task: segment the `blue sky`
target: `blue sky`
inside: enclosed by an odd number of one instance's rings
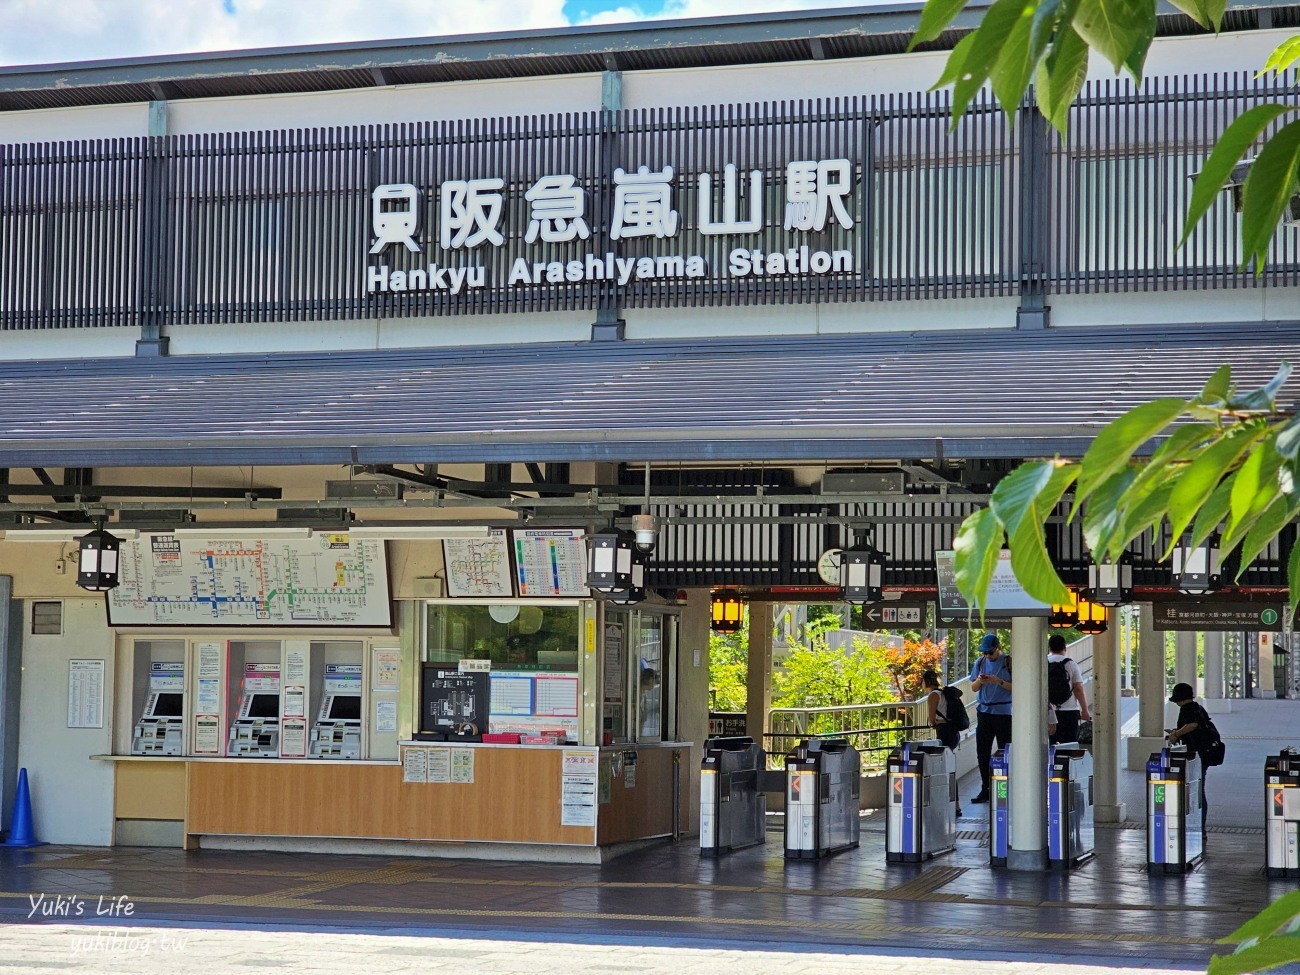
[[[79,61],[408,37],[421,37],[640,21],[653,18],[715,16],[858,5],[872,0],[0,0],[0,66]]]

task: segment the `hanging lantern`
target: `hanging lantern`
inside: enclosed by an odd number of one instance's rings
[[[587,586],[595,592],[605,594],[628,589],[632,583],[634,542],[631,534],[611,528],[588,536],[588,557]]]
[[[743,628],[744,604],[735,590],[718,590],[711,593],[711,630],[716,633],[725,634],[737,633]]]
[[[1187,595],[1202,596],[1218,590],[1222,586],[1221,557],[1218,536],[1212,535],[1196,548],[1190,547],[1190,537],[1185,534],[1172,554],[1173,584],[1178,591]]]
[[[840,571],[840,586],[845,600],[850,603],[861,604],[880,602],[883,595],[883,578],[884,560],[880,553],[871,548],[857,550],[846,550],[841,554]]]
[[[79,567],[76,583],[81,588],[95,592],[107,591],[116,588],[119,583],[119,555],[121,540],[103,529],[102,524],[79,540]]]
[[[1111,607],[1123,605],[1132,601],[1132,566],[1127,556],[1118,562],[1094,563],[1089,566],[1088,585],[1086,595],[1089,600]]]
[[[645,560],[647,556],[639,551],[634,551],[633,555],[630,585],[625,589],[609,592],[606,597],[606,601],[613,604],[625,606],[639,603],[645,600],[646,596],[645,585]]]
[[[1079,598],[1077,605],[1077,627],[1078,631],[1085,634],[1096,635],[1106,632],[1108,628],[1108,611],[1104,605]]]
[[[1051,612],[1048,618],[1048,626],[1053,628],[1066,629],[1076,627],[1080,621],[1078,596],[1073,590],[1069,590],[1069,600],[1065,603],[1052,605]]]

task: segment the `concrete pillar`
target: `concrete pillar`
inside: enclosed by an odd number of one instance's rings
[[[1224,657],[1224,634],[1220,632],[1207,632],[1203,634],[1204,644],[1204,683],[1203,698],[1206,709],[1212,713],[1228,713],[1231,709],[1231,703],[1226,697]]]
[[[1118,612],[1112,611],[1108,632],[1092,636],[1093,658],[1093,679],[1089,703],[1093,719],[1093,735],[1094,815],[1098,822],[1124,822],[1126,805],[1120,800],[1120,677],[1121,663],[1119,649]]]
[[[1176,632],[1175,638],[1174,683],[1188,683],[1195,690],[1197,686],[1198,671],[1197,662],[1197,634],[1193,632]]]
[[[1046,621],[1042,618],[1013,618],[1011,634],[1011,652],[1013,676],[1012,707],[1012,744],[1009,772],[1010,782],[1009,802],[1011,821],[1007,867],[1014,870],[1043,870],[1047,868],[1045,817],[1047,784],[1046,685]]]
[[[709,686],[710,593],[709,589],[695,589],[690,591],[680,618],[676,685],[677,741],[693,742],[689,755],[683,754],[684,767],[680,769],[680,783],[684,793],[683,827],[686,832],[698,832],[699,792],[699,776],[696,772],[702,759],[703,746],[708,736]]]
[[[766,748],[768,744],[763,737],[766,730],[767,715],[771,707],[773,615],[773,603],[752,602],[747,605],[749,624],[746,733]]]
[[[1165,665],[1164,633],[1155,630],[1150,604],[1143,604],[1140,609],[1140,621],[1137,654],[1138,658],[1139,734],[1127,740],[1127,769],[1143,770],[1151,753],[1160,749],[1164,740],[1165,701],[1168,696]]]

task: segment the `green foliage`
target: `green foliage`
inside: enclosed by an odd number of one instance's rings
[[[1032,81],[1038,110],[1061,134],[1066,131],[1069,109],[1085,82],[1089,49],[1103,55],[1118,73],[1125,70],[1140,82],[1156,26],[1157,0],[997,0],[985,10],[979,25],[955,46],[935,87],[953,87],[951,125],[954,129],[980,91],[987,85],[1011,121],[1024,102]],[[1300,109],[1300,105],[1276,103],[1253,107],[1226,129],[1197,179],[1183,232],[1184,241],[1213,204],[1239,162],[1259,148],[1242,191],[1243,267],[1253,262],[1257,272],[1263,268],[1269,247],[1290,198],[1300,192],[1300,121],[1265,135],[1280,116]],[[968,0],[927,0],[911,46],[934,40],[966,8]],[[1173,0],[1174,4],[1208,30],[1219,32],[1227,0]],[[1273,52],[1262,70],[1280,75],[1300,61],[1300,38],[1291,37]]]
[[[710,633],[709,650],[709,665],[710,709],[719,712],[744,712],[747,706],[748,653],[749,633],[749,615],[746,611],[741,631],[733,634]]]
[[[887,702],[894,699],[888,667],[883,649],[864,639],[855,639],[852,650],[830,649],[823,634],[813,632],[804,643],[792,649],[785,659],[783,668],[774,675],[773,704],[777,707],[835,707]]]
[[[1300,892],[1291,892],[1280,898],[1231,934],[1220,940],[1220,943],[1237,945],[1233,954],[1215,957],[1210,962],[1209,975],[1242,975],[1300,961]]]

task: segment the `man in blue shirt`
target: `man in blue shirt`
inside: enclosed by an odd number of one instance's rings
[[[994,738],[1001,749],[1011,741],[1012,720],[1011,716],[1012,686],[1010,658],[1001,651],[998,637],[993,633],[987,633],[982,637],[979,647],[981,655],[970,675],[971,685],[977,696],[977,727],[976,731],[977,759],[982,783],[980,793],[971,799],[973,803],[989,802],[990,762]]]

